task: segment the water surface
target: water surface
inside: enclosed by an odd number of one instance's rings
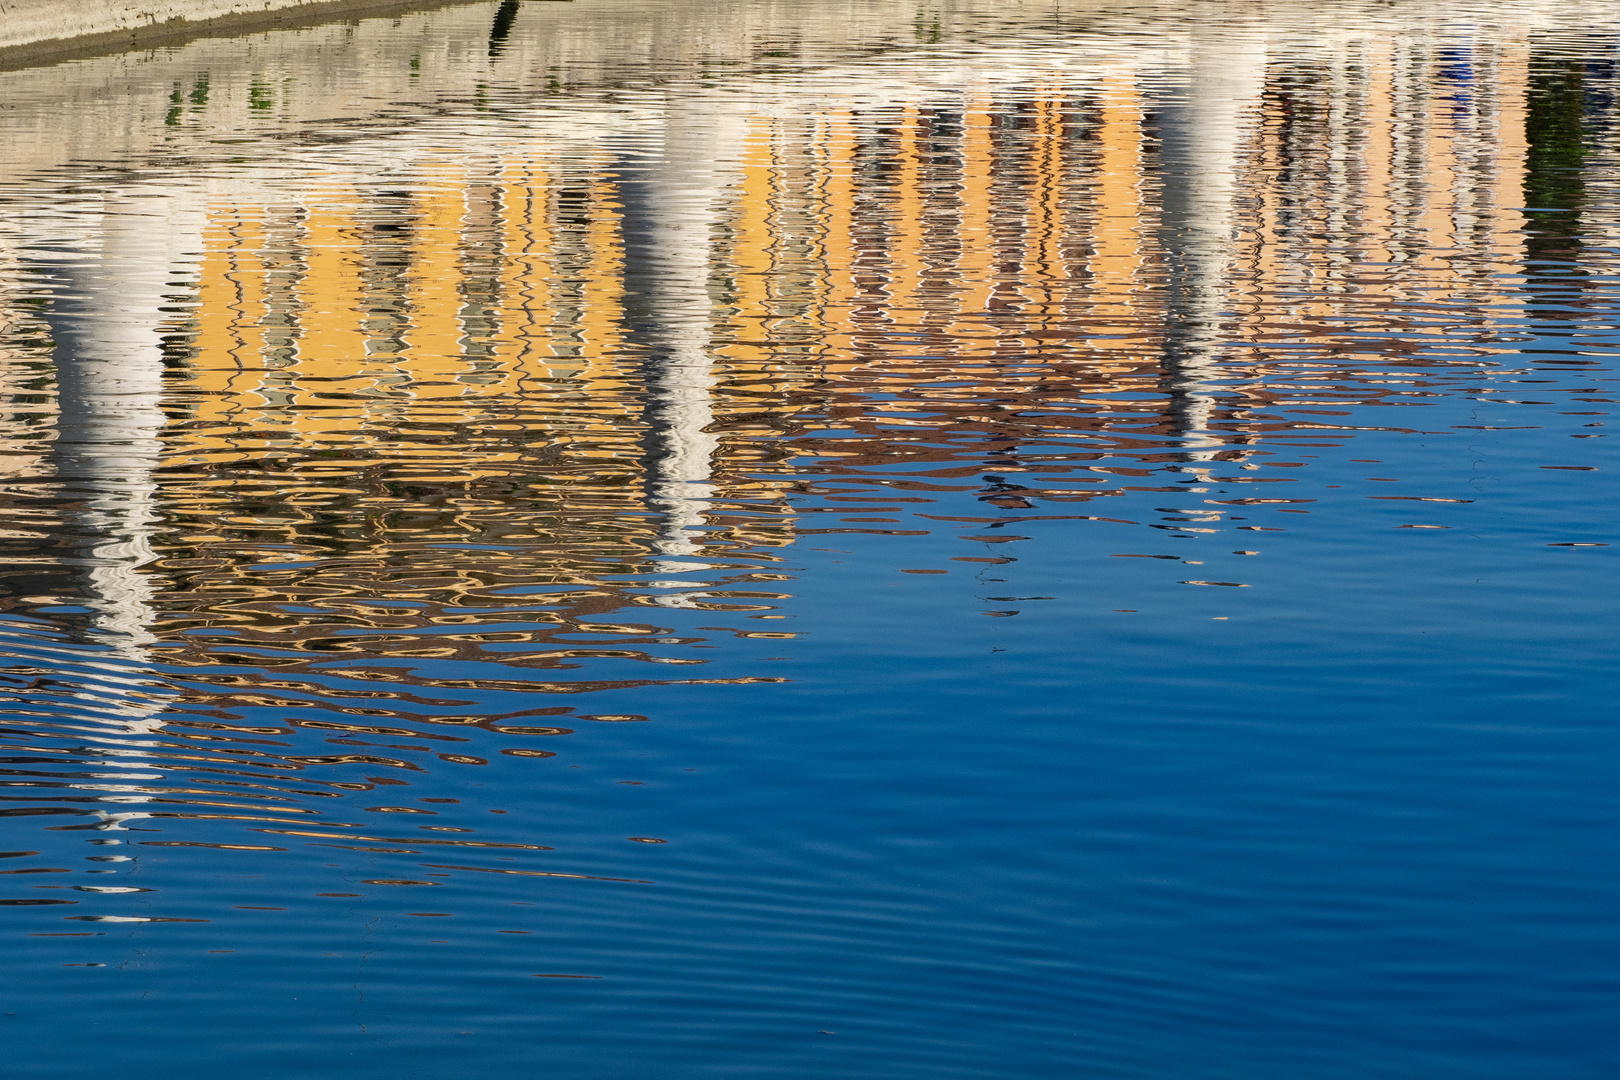
[[[210,1077],[1115,1078],[1611,1078],[1619,975],[1613,410],[1620,384],[1620,23],[1593,3],[1100,3],[577,0],[567,5],[482,2],[0,73],[1,916],[8,1076]]]

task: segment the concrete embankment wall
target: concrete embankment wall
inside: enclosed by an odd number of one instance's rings
[[[408,0],[0,0],[0,67],[10,67],[111,50],[140,47],[198,34],[256,30],[354,14],[368,15],[438,6],[446,0],[413,3]]]

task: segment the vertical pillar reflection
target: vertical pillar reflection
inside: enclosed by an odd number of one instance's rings
[[[1229,306],[1231,272],[1234,264],[1237,195],[1242,151],[1250,137],[1264,85],[1267,51],[1262,29],[1234,17],[1230,19],[1200,21],[1191,29],[1184,81],[1157,91],[1162,185],[1160,240],[1167,265],[1164,356],[1171,425],[1196,460],[1207,459],[1220,444],[1206,429],[1215,403],[1205,384],[1216,372],[1222,320]]]
[[[83,536],[82,575],[85,605],[91,608],[99,659],[109,654],[125,663],[101,669],[81,691],[87,718],[115,719],[127,732],[151,731],[164,699],[149,691],[131,664],[144,664],[152,641],[154,583],[141,568],[153,560],[152,537],[158,521],[156,471],[161,450],[163,357],[160,336],[175,268],[186,252],[199,250],[206,217],[197,198],[108,199],[86,222],[94,243],[84,258],[54,272],[62,284],[45,315],[52,331],[59,403],[56,470],[69,497],[68,525]]]
[[[711,430],[714,419],[714,358],[711,350],[713,307],[710,291],[711,233],[724,210],[725,189],[734,183],[748,127],[744,110],[720,99],[689,95],[669,104],[655,148],[621,185],[625,221],[627,314],[635,341],[648,349],[645,461],[648,506],[661,518],[653,550],[664,555],[694,554],[701,546],[692,530],[704,523],[703,515],[714,495],[713,464],[720,437]]]

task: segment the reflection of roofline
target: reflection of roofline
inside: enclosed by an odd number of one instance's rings
[[[569,92],[587,91],[592,107],[576,120],[571,138],[633,122],[647,97],[698,74],[719,98],[744,94],[757,115],[797,115],[807,103],[838,107],[876,107],[924,92],[958,93],[968,72],[987,86],[1036,76],[1063,85],[1093,81],[1113,60],[1148,71],[1173,71],[1183,64],[1187,22],[1163,48],[1124,48],[1114,33],[1140,24],[1126,0],[1100,0],[1065,14],[1065,48],[1053,48],[1049,12],[1031,10],[1017,22],[1003,14],[993,44],[960,41],[938,56],[889,42],[872,46],[836,17],[848,4],[778,2],[739,20],[736,3],[721,2],[689,8],[633,10],[620,6],[525,4],[498,58],[487,55],[492,3],[393,5],[411,12],[402,28],[385,19],[312,26],[306,34],[268,34],[244,51],[237,40],[202,37],[167,52],[115,55],[30,70],[0,71],[0,94],[9,105],[0,122],[0,172],[21,175],[98,157],[109,133],[97,130],[109,85],[153,114],[168,110],[178,82],[190,96],[194,77],[205,73],[216,101],[203,113],[181,102],[178,120],[139,146],[127,132],[112,136],[120,160],[143,160],[161,170],[183,142],[188,165],[237,152],[208,142],[211,136],[250,130],[310,152],[303,140],[318,125],[322,144],[371,142],[394,150],[403,131],[389,124],[402,105],[427,112],[489,83],[535,93],[538,105],[524,117],[532,123],[557,104],[550,79]],[[1264,13],[1278,24],[1266,33],[1287,38],[1308,18],[1317,51],[1330,51],[1351,37],[1377,34],[1379,29],[1356,15],[1364,5],[1288,3],[1233,3],[1227,9]],[[1475,22],[1500,13],[1534,26],[1596,7],[1585,0],[1516,0],[1512,3],[1425,2],[1421,12],[1430,26],[1460,14]],[[769,71],[768,85],[747,85],[761,41],[797,33],[817,40],[817,52]],[[327,57],[298,88],[259,84],[255,76],[282,53]],[[363,94],[339,77],[359,49],[388,60]],[[910,8],[899,0],[862,2],[863,19]],[[994,55],[1009,74],[999,77],[971,64],[973,54]],[[906,78],[898,81],[886,59],[904,53]],[[716,56],[743,61],[733,72],[707,63]],[[618,76],[639,59],[643,73],[626,84]],[[964,15],[950,2],[940,10],[946,20]],[[249,90],[266,98],[249,111]],[[1161,15],[1152,25],[1160,36],[1167,26]]]

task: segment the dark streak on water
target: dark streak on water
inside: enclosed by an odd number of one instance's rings
[[[1605,1078],[1615,1076],[1617,783],[1613,404],[1620,403],[1620,115],[1612,9],[1585,3],[1258,4],[646,3],[486,3],[0,75],[0,651],[0,894],[7,1077],[592,1077]]]

